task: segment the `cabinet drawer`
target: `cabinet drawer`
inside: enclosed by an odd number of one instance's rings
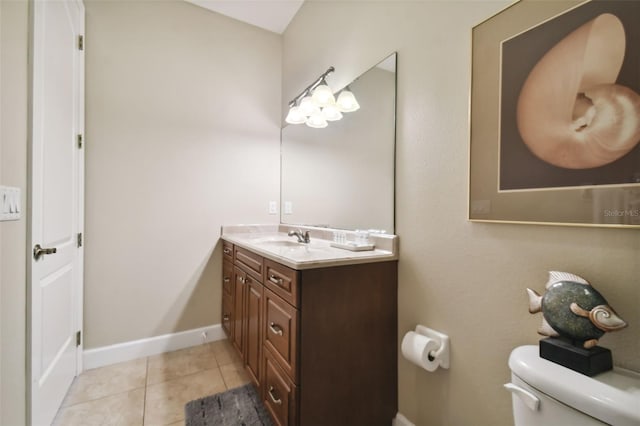
[[[264,266],[262,257],[254,253],[236,246],[234,246],[234,257],[236,265],[241,266],[249,274],[255,278],[260,282],[264,281],[263,280],[263,276]]]
[[[265,382],[264,385],[264,402],[267,409],[278,426],[292,426],[296,424],[297,391],[296,387],[286,375],[282,372],[274,358],[270,352],[266,349],[264,357]]]
[[[223,259],[232,263],[233,263],[233,244],[226,241],[223,241]]]
[[[267,289],[264,290],[265,305],[265,319],[263,323],[263,327],[264,345],[270,349],[284,371],[297,384],[297,333],[298,311],[275,294]]]
[[[233,263],[226,261],[226,257],[223,263],[223,269],[222,286],[224,291],[223,295],[225,294],[232,295],[232,285]]]
[[[232,325],[233,321],[233,302],[232,295],[230,294],[223,293],[222,304],[222,319],[221,323],[227,337],[231,338]]]
[[[298,306],[298,272],[280,264],[265,258],[265,266],[266,274],[264,282],[265,286],[281,297],[290,304],[296,307]]]

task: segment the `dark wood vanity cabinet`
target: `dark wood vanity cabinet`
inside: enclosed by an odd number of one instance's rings
[[[234,245],[233,296],[231,317],[234,326],[225,331],[243,358],[246,368],[275,424],[312,426],[319,425],[390,425],[397,411],[397,261],[326,267],[298,271]],[[223,290],[223,324],[225,312],[225,290]]]

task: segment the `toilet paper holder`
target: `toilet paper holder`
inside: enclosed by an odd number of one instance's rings
[[[449,336],[421,325],[416,325],[415,332],[438,342],[440,346],[437,350],[429,352],[429,361],[437,360],[439,362],[439,366],[443,368],[448,369],[450,365],[450,347]]]

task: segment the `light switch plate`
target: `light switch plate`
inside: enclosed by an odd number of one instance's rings
[[[21,192],[20,188],[12,187],[0,186],[0,221],[20,220],[22,211],[21,198]]]
[[[289,215],[293,213],[292,210],[292,202],[290,201],[285,201],[284,206],[284,214],[289,214]]]
[[[277,202],[275,201],[269,201],[269,208],[268,210],[269,214],[277,214]]]

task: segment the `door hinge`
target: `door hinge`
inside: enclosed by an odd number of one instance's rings
[[[78,38],[78,49],[82,51],[84,50],[84,40],[83,35],[79,35]]]
[[[82,134],[78,134],[77,137],[77,144],[79,149],[81,149],[83,145],[83,136]]]
[[[77,236],[77,248],[82,247],[83,243],[83,238],[82,233],[78,233]]]
[[[76,346],[80,346],[81,344],[81,331],[77,331],[76,334]]]

